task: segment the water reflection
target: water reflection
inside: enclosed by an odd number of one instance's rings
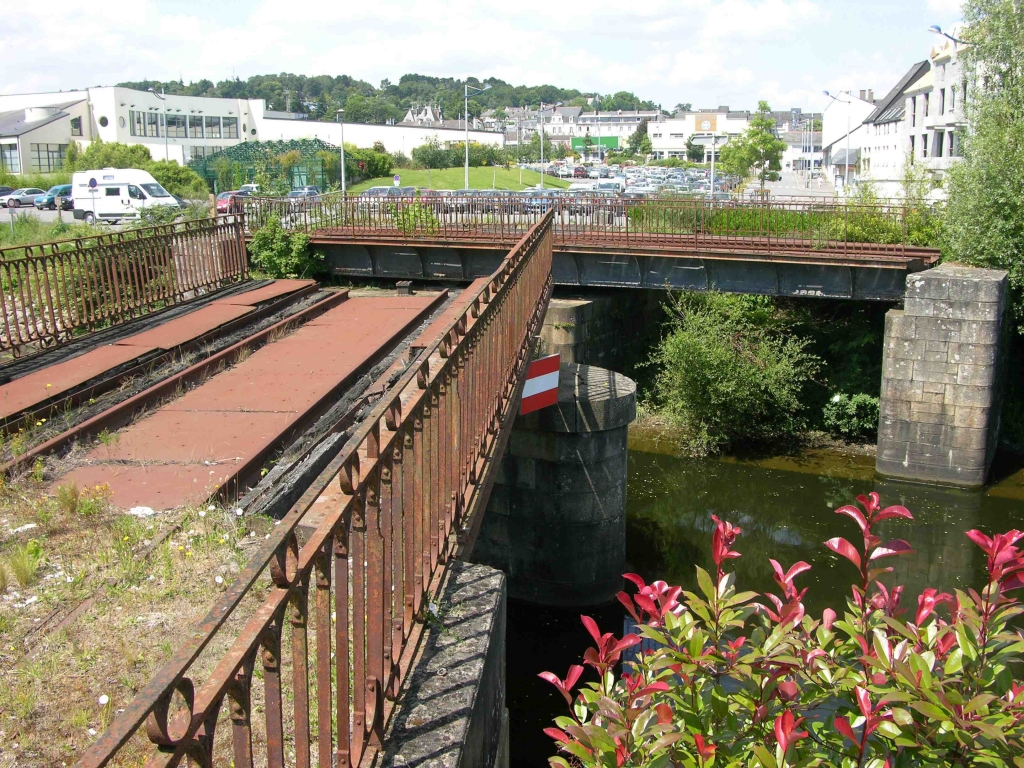
[[[879,531],[882,536],[906,538],[917,551],[888,561],[896,570],[886,580],[906,584],[904,606],[913,607],[923,587],[964,588],[982,584],[983,554],[962,535],[970,527],[992,532],[1024,527],[1024,473],[1017,473],[984,493],[876,480],[871,457],[818,452],[756,460],[689,460],[649,451],[665,450],[669,442],[631,433],[627,514],[627,565],[648,580],[659,579],[695,588],[694,564],[711,570],[710,551],[711,513],[743,526],[744,532],[736,546],[743,556],[729,563],[737,572],[740,589],[775,590],[768,558],[773,556],[786,567],[798,560],[806,560],[813,568],[798,579],[799,586],[808,586],[807,609],[818,615],[826,607],[843,605],[856,571],[822,546],[825,540],[839,534],[855,542],[860,533],[850,519],[833,514],[836,507],[852,501],[857,494],[876,489],[885,504],[901,504],[913,511],[915,521],[888,520]],[[564,702],[554,689],[534,676],[547,668],[563,675],[569,664],[576,663],[589,643],[575,612],[560,612],[520,605],[510,607],[508,646],[508,701],[511,717],[513,766],[545,766],[551,742],[539,732],[557,714],[564,714]],[[613,605],[598,618],[603,629],[619,631],[621,611]]]

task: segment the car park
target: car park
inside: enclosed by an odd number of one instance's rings
[[[249,193],[241,190],[233,190],[219,193],[216,199],[216,213],[221,214],[236,213],[241,211],[244,204],[242,198],[249,197]]]

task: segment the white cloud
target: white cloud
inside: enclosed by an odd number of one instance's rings
[[[181,0],[173,5],[150,0],[108,0],[101,5],[72,3],[61,7],[59,25],[49,4],[16,3],[7,10],[0,31],[0,49],[7,63],[16,60],[33,62],[22,70],[6,67],[0,93],[65,89],[143,79],[215,80],[284,71],[306,74],[346,74],[375,83],[413,72],[438,76],[496,77],[514,84],[552,84],[607,93],[626,89],[669,107],[679,101],[753,109],[758,98],[769,98],[774,106],[809,106],[822,87],[887,90],[910,62],[924,57],[929,40],[920,40],[920,54],[895,58],[879,34],[905,36],[896,24],[881,25],[876,35],[852,25],[874,23],[855,0],[656,0],[628,5],[618,0],[596,0],[577,6],[554,6],[547,0],[519,0],[516,4],[494,0],[382,0],[336,3],[260,0],[254,5]],[[870,60],[875,51],[851,52],[857,39],[875,42],[882,59]],[[919,26],[923,5],[952,5],[954,0],[913,0],[919,7],[911,15]]]

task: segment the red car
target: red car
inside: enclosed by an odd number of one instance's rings
[[[247,197],[251,195],[245,191],[234,190],[223,192],[217,195],[216,200],[216,213],[221,214],[236,213],[241,211],[243,202],[240,198]]]

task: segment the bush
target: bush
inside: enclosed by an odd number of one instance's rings
[[[876,438],[879,415],[879,399],[866,394],[857,394],[852,396],[839,392],[823,407],[823,426],[834,437],[849,440],[864,440]]]
[[[389,205],[391,214],[399,231],[403,234],[409,236],[416,234],[427,236],[432,236],[437,234],[440,224],[433,206],[418,202]]]
[[[795,579],[812,567],[799,561],[787,569],[770,560],[781,595],[737,592],[734,573],[724,572],[725,562],[741,555],[732,549],[742,530],[713,516],[712,554],[716,575],[697,568],[698,593],[625,574],[639,591],[633,597],[621,592],[618,598],[639,626],[639,633],[620,638],[601,633],[592,618],[581,617],[595,644],[582,658],[600,677],[573,693],[585,667],[573,665],[564,680],[547,671],[540,676],[557,687],[570,707],[570,716],[556,718],[557,728],[544,729],[565,756],[551,757],[551,766],[658,766],[771,768],[825,766],[844,768],[905,768],[931,766],[1023,766],[1024,749],[1024,683],[1018,679],[1024,641],[1011,625],[1024,609],[1008,592],[1024,587],[1024,556],[1016,545],[1024,533],[1014,530],[991,538],[974,529],[966,534],[987,556],[987,584],[979,591],[924,589],[910,615],[901,606],[903,588],[880,580],[892,567],[880,567],[878,560],[912,551],[906,540],[883,542],[876,530],[885,520],[914,519],[908,510],[899,506],[881,507],[877,493],[835,511],[852,519],[863,536],[863,548],[836,536],[824,545],[856,568],[856,580],[842,617],[829,607],[818,620],[806,613]],[[626,650],[645,644],[617,677],[613,670]]]
[[[290,232],[284,229],[275,217],[254,233],[250,246],[250,252],[253,265],[260,271],[272,278],[303,278],[317,273],[322,266],[324,258],[322,253],[310,250],[308,236],[301,232]]]
[[[809,341],[793,334],[770,298],[692,291],[681,295],[666,305],[672,329],[660,344],[655,360],[660,369],[655,386],[657,402],[669,419],[683,429],[688,450],[695,455],[711,454],[736,443],[763,443],[794,435],[806,428],[802,398],[805,387],[819,367],[819,359],[805,351]]]

